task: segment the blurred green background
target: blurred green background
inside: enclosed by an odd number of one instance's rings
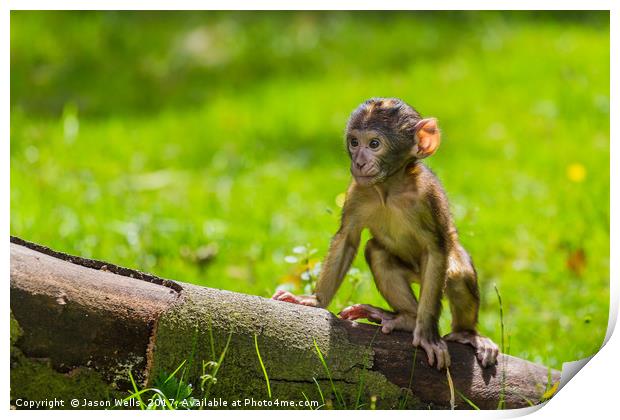
[[[499,304],[493,285],[499,288],[504,303],[507,352],[558,368],[563,362],[589,356],[599,349],[607,327],[609,288],[609,13],[387,12],[62,12],[12,11],[11,16],[11,234],[70,253],[105,260],[174,279],[268,297],[279,285],[300,292],[311,283],[339,220],[339,204],[350,177],[342,136],[348,114],[361,102],[371,96],[398,96],[427,116],[437,116],[444,134],[441,149],[427,162],[445,184],[462,241],[478,266],[483,304],[480,317],[481,331],[500,342]],[[361,302],[384,306],[360,254],[330,310]],[[445,310],[441,322],[443,333],[449,330],[449,311]]]

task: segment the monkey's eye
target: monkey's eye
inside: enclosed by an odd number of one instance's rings
[[[372,149],[377,149],[380,145],[380,141],[376,138],[375,138],[370,141],[369,146]]]
[[[351,138],[350,141],[350,145],[353,147],[357,147],[359,145],[359,141],[355,138]]]

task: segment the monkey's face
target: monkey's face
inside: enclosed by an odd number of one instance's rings
[[[366,130],[358,129],[352,129],[347,134],[346,139],[348,151],[351,159],[351,173],[359,185],[368,186],[374,185],[383,181],[389,176],[391,164],[389,157],[394,157],[396,153],[393,142],[389,142],[387,138],[379,131],[371,129]]]
[[[436,119],[432,118],[422,119],[419,113],[401,100],[394,98],[371,98],[360,105],[350,116],[346,129],[346,145],[351,161],[351,172],[358,185],[367,186],[375,185],[383,182],[413,161],[427,157],[433,154],[439,145],[440,141],[440,135]]]

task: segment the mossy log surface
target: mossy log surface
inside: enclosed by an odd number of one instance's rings
[[[11,241],[11,399],[82,398],[102,399],[129,394],[129,371],[144,386],[151,385],[158,375],[171,373],[185,360],[191,382],[199,395],[203,362],[217,360],[229,338],[230,344],[208,398],[228,402],[222,408],[233,407],[236,400],[275,401],[325,400],[334,407],[421,408],[451,408],[451,392],[446,372],[428,366],[424,350],[412,347],[410,333],[399,332],[383,335],[376,326],[342,320],[323,309],[299,306],[258,297],[175,282],[108,263],[66,255],[12,236]],[[482,369],[469,345],[449,343],[452,365],[450,369],[454,392],[452,401],[456,408],[470,408],[473,404],[482,409],[496,409],[502,399],[506,408],[520,408],[539,403],[546,389],[559,380],[560,373],[515,357],[500,355],[498,366]],[[257,345],[268,376],[272,395],[268,396],[267,384],[256,350]],[[243,404],[238,408],[278,408],[264,403],[260,406]],[[325,358],[325,366],[320,360],[317,347]]]

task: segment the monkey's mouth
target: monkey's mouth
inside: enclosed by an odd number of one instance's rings
[[[377,177],[380,173],[381,171],[376,168],[369,168],[365,170],[361,170],[356,168],[351,167],[350,171],[353,176],[357,178],[372,178]]]
[[[365,186],[375,184],[377,175],[359,175],[353,174],[353,176],[358,184],[363,185]]]

